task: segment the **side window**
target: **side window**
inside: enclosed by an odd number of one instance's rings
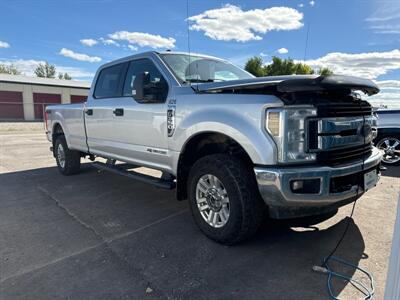
[[[139,59],[130,62],[125,81],[123,92],[124,96],[135,96],[134,86],[134,82],[137,75],[143,73],[147,75],[147,81],[144,86],[144,92],[145,102],[154,103],[161,103],[165,102],[167,97],[168,91],[168,85],[165,79],[157,68],[151,60],[147,59]]]
[[[122,94],[122,84],[125,73],[126,67],[126,63],[121,63],[123,64],[119,64],[103,69],[100,73],[97,80],[94,93],[94,98],[103,98],[120,97]]]

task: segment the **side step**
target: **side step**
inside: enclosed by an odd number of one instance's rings
[[[175,183],[173,179],[169,180],[139,173],[134,171],[128,171],[126,164],[117,164],[119,165],[114,164],[97,162],[93,162],[92,165],[96,168],[102,170],[108,171],[134,179],[142,182],[150,184],[159,188],[166,189],[170,190],[175,188]],[[133,165],[127,165],[130,167]],[[168,177],[170,176],[165,176]]]

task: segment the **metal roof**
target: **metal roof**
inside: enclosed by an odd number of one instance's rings
[[[20,75],[0,74],[0,82],[6,83],[27,84],[33,85],[56,86],[61,87],[80,88],[89,89],[92,83],[86,81],[64,80],[52,78],[45,78],[26,76]]]

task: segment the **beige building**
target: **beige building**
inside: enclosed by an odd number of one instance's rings
[[[90,83],[86,82],[33,77],[18,75],[0,74],[0,120],[41,120],[43,117],[43,112],[46,105],[53,104],[63,104],[85,102],[90,88]]]

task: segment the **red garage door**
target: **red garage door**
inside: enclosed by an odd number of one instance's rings
[[[0,119],[24,119],[23,104],[23,96],[22,92],[4,91],[0,91]]]
[[[36,119],[43,119],[43,112],[46,105],[51,104],[60,104],[61,102],[61,95],[59,94],[38,93],[37,93],[33,93],[34,109],[35,120]]]
[[[86,101],[87,100],[87,96],[73,95],[71,95],[71,103],[81,103]]]

